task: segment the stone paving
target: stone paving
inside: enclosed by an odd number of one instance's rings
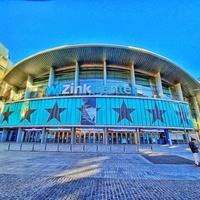
[[[200,194],[199,190],[200,182],[200,168],[195,167],[194,164],[153,164],[142,155],[156,156],[175,155],[193,160],[191,153],[188,149],[187,145],[173,146],[156,146],[152,147],[144,146],[140,147],[139,152],[131,153],[112,153],[108,147],[108,152],[87,152],[83,153],[79,152],[55,151],[7,150],[7,144],[0,142],[0,200],[11,200],[15,199],[22,200],[60,200],[64,199],[77,200],[128,200],[137,199],[135,200],[174,199],[200,199]],[[30,148],[33,145],[29,144]]]

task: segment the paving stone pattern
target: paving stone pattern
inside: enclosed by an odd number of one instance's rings
[[[188,159],[184,158],[183,158],[179,156],[173,155],[160,155],[154,154],[151,154],[147,155],[141,155],[145,158],[154,164],[192,164],[195,162]]]
[[[181,180],[183,181],[163,180],[140,180],[104,178],[86,178],[76,179],[69,177],[38,177],[31,175],[0,175],[1,183],[7,182],[7,185],[1,184],[0,189],[2,191],[0,195],[0,199],[30,199],[34,200],[45,199],[68,199],[72,200],[77,199],[119,199],[117,200],[125,199],[129,200],[138,199],[145,199],[149,200],[160,199],[199,199],[199,187],[200,181],[189,181]]]
[[[200,168],[195,167],[193,163],[181,164],[158,164],[154,164],[145,158],[144,155],[151,155],[152,153],[145,152],[139,153],[122,154],[112,153],[81,153],[59,152],[43,152],[21,151],[10,151],[0,150],[0,199],[3,200],[89,200],[147,200],[194,199],[200,199],[200,194],[199,190],[200,182]],[[162,156],[161,152],[154,152],[154,156]],[[170,155],[169,153],[167,159],[170,160]],[[166,155],[166,149],[163,156]]]

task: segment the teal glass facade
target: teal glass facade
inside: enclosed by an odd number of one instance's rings
[[[183,126],[186,128],[193,128],[193,127],[189,113],[188,105],[189,104],[163,100],[151,100],[135,98],[103,97],[74,97],[69,98],[58,98],[54,99],[32,100],[6,104],[1,120],[1,125],[5,126],[36,126],[75,126],[91,126],[128,127],[143,127],[150,128],[154,127],[169,128],[182,128]],[[85,118],[85,123],[82,123],[82,118]]]

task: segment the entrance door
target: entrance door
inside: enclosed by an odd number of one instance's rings
[[[99,143],[99,138],[100,136],[98,132],[96,132],[95,135],[95,143]]]
[[[71,141],[71,131],[50,131],[46,133],[46,142],[49,143],[69,143],[70,145]]]
[[[119,132],[108,132],[107,136],[108,142],[108,144],[136,144],[136,140],[135,142],[136,137],[135,134],[137,133],[133,132],[122,131],[124,132],[117,131]]]
[[[98,144],[103,143],[103,131],[99,131],[91,130],[93,131],[88,130],[90,131],[86,130],[77,130],[76,133],[76,144],[84,144],[88,143],[93,144]]]
[[[22,139],[23,142],[41,142],[41,132],[39,131],[25,131]]]
[[[118,135],[118,144],[122,144],[122,134],[121,133],[117,133]]]

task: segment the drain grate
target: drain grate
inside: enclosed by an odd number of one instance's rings
[[[147,155],[142,155],[143,157],[149,161],[154,164],[194,164],[194,161],[192,161],[188,159],[178,156],[172,155],[162,155],[151,154]]]

